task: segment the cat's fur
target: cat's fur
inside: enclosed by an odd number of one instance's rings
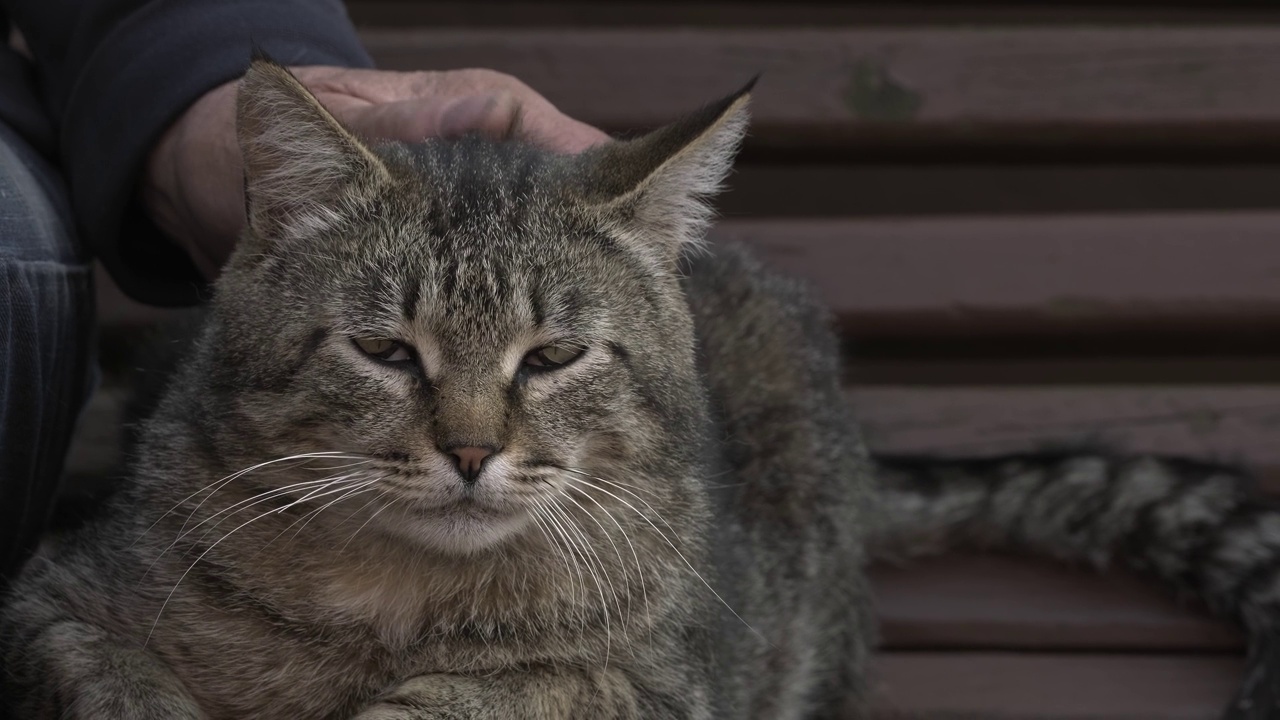
[[[717,189],[747,124],[743,92],[650,135],[563,158],[520,144],[467,140],[369,146],[346,133],[282,67],[258,59],[242,84],[238,120],[246,165],[249,230],[218,284],[207,325],[145,429],[129,481],[99,520],[48,545],[18,580],[0,620],[6,695],[26,718],[523,718],[644,719],[858,717],[866,701],[866,660],[875,633],[862,568],[867,547],[908,555],[961,540],[1017,545],[1101,562],[1118,551],[1266,632],[1276,617],[1280,520],[1249,500],[1232,474],[1152,460],[1016,459],[980,466],[886,465],[880,492],[839,386],[837,350],[824,313],[794,284],[769,274],[738,250],[697,251],[708,215],[702,200]],[[523,365],[526,354],[558,341],[587,349],[577,361],[544,373]],[[388,363],[363,354],[353,339],[392,337],[413,349],[410,362]],[[476,483],[465,482],[448,453],[460,446],[494,449]]]

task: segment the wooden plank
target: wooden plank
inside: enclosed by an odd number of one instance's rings
[[[1280,443],[1275,442],[1280,424],[1280,385],[1256,386],[1046,387],[987,388],[975,387],[873,387],[851,389],[850,396],[872,452],[960,456],[993,455],[1034,450],[1050,445],[1100,444],[1119,451],[1160,453],[1243,462],[1262,468],[1280,468]]]
[[[1277,19],[1277,11],[1250,0],[1214,3],[1125,0],[1121,2],[1061,2],[1032,6],[1014,0],[978,3],[902,2],[780,2],[776,0],[700,0],[696,2],[672,2],[668,0],[622,0],[605,3],[582,0],[407,0],[347,0],[350,15],[355,24],[404,27],[413,23],[433,27],[493,27],[636,26],[829,27],[835,25],[980,24],[1117,23],[1222,23],[1265,22]]]
[[[1264,209],[1280,208],[1280,166],[1251,160],[1231,163],[1194,164],[1146,163],[1118,164],[1113,161],[1092,164],[995,162],[989,156],[958,159],[938,155],[918,162],[896,164],[872,161],[866,156],[835,164],[816,158],[808,162],[738,162],[726,192],[714,201],[724,217],[799,218],[844,218],[919,215],[942,216],[968,215],[1094,213]]]
[[[1226,622],[1211,617],[1198,605],[1176,602],[1170,593],[1156,583],[1119,568],[1104,573],[1032,559],[990,555],[932,557],[903,567],[876,566],[871,574],[882,631],[882,646],[891,650],[947,650],[966,649],[1042,651],[1242,651],[1243,634]]]
[[[909,148],[931,137],[957,143],[1016,144],[1101,143],[1122,146],[1160,144],[1175,149],[1197,145],[1280,148],[1280,94],[1268,91],[1280,82],[1280,26],[1235,26],[1200,28],[1020,28],[728,29],[431,29],[365,28],[360,35],[380,66],[391,69],[489,67],[517,75],[570,114],[612,130],[659,124],[735,89],[758,72],[764,74],[756,93],[754,134],[759,144],[880,146],[893,142]]]
[[[855,346],[853,355],[848,358],[848,376],[857,380],[859,386],[885,385],[964,386],[1018,386],[1149,385],[1227,384],[1236,385],[1266,385],[1280,379],[1280,356],[1270,355],[1251,357],[1205,356],[1201,357],[1121,356],[1100,355],[1091,357],[1057,358],[1016,358],[1000,357],[973,359],[937,357],[890,358],[868,357]]]
[[[811,280],[856,338],[860,335],[992,334],[1075,335],[1082,331],[1126,333],[1165,330],[1189,335],[1199,329],[1215,333],[1274,333],[1280,328],[1280,212],[1229,213],[842,220],[763,220],[723,222],[712,230],[713,239],[746,242],[779,270]]]
[[[1061,655],[1010,653],[887,653],[877,658],[874,717],[878,719],[955,720],[962,718],[990,720],[1209,720],[1220,716],[1243,677],[1243,659],[1231,656]]]

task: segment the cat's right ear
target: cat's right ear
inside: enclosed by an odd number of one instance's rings
[[[634,247],[672,268],[685,248],[700,244],[712,213],[707,200],[718,192],[747,129],[749,95],[755,83],[754,79],[742,89],[679,120],[633,140],[612,142],[586,151],[577,160],[580,197],[601,219]]]
[[[385,165],[359,138],[342,126],[286,68],[257,52],[239,86],[237,105],[237,135],[244,163],[247,218],[251,234],[268,241],[311,233],[335,222],[343,205],[375,192],[390,177]]]

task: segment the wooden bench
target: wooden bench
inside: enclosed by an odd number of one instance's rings
[[[779,268],[809,278],[834,308],[850,346],[850,394],[874,450],[970,455],[1033,449],[1047,443],[1103,442],[1121,450],[1161,452],[1241,462],[1258,469],[1266,487],[1280,489],[1280,114],[1280,12],[1249,2],[1019,4],[771,2],[713,0],[439,2],[353,0],[348,6],[379,65],[397,69],[491,67],[517,75],[571,114],[615,132],[655,125],[732,90],[762,71],[754,102],[755,122],[713,237],[748,242]],[[942,557],[907,568],[874,569],[885,634],[876,677],[878,716],[1102,719],[1216,717],[1241,677],[1243,642],[1238,632],[1122,570],[1104,574],[1005,557]]]

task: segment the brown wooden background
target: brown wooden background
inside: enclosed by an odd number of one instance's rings
[[[969,454],[1026,450],[1048,443],[1104,442],[1124,450],[1166,452],[1247,463],[1280,487],[1280,48],[1280,5],[1236,2],[878,3],[641,0],[637,2],[352,0],[349,8],[378,64],[387,69],[495,68],[517,75],[570,114],[615,132],[655,125],[734,89],[760,71],[754,125],[713,235],[749,242],[780,268],[810,278],[836,310],[851,347],[851,393],[874,449]],[[1109,719],[1215,717],[1232,692],[1242,667],[1240,636],[1127,573],[1095,574],[1028,560],[948,556],[907,569],[876,569],[885,636],[878,677],[880,716]],[[90,433],[112,434],[109,423],[88,423]],[[122,318],[113,299],[106,321]]]

